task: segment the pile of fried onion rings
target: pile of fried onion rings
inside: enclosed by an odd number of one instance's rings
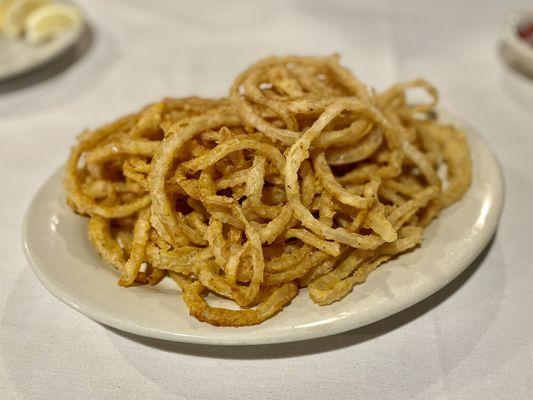
[[[201,321],[220,326],[242,326],[258,324],[279,312],[305,287],[314,304],[327,305],[344,297],[382,263],[419,245],[425,228],[441,210],[462,197],[471,182],[471,164],[467,140],[462,132],[437,120],[437,90],[423,79],[397,84],[380,94],[369,90],[352,74],[339,64],[338,55],[327,57],[270,57],[258,62],[237,76],[227,99],[165,99],[93,131],[82,132],[67,164],[65,181],[69,204],[75,212],[89,217],[88,230],[90,240],[101,256],[120,271],[120,286],[155,285],[167,275],[179,284],[191,315]],[[209,293],[234,301],[239,309],[211,307],[204,297]],[[429,101],[413,105],[406,95],[412,89],[424,91]]]

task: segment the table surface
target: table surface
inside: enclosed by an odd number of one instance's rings
[[[173,1],[115,0],[80,0],[92,28],[78,48],[35,74],[0,84],[0,244],[0,399],[123,399],[230,399],[234,398],[283,399],[522,399],[533,398],[533,289],[533,264],[531,260],[533,180],[533,81],[506,67],[501,58],[498,43],[500,28],[506,11],[526,6],[527,1],[356,1],[197,1],[177,6]],[[438,293],[407,310],[375,324],[332,337],[291,344],[243,347],[213,347],[166,342],[127,335],[92,321],[59,302],[39,284],[25,261],[21,247],[21,223],[26,207],[41,183],[64,161],[75,134],[87,127],[94,127],[164,96],[224,96],[234,75],[259,57],[275,53],[325,54],[340,52],[344,63],[364,81],[379,89],[399,80],[426,77],[440,89],[442,106],[473,124],[492,145],[505,171],[506,202],[498,232],[488,248],[462,275]]]

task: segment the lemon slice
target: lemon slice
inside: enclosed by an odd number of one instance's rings
[[[27,17],[34,11],[40,7],[47,4],[49,0],[19,0],[11,2],[7,5],[3,21],[3,31],[6,36],[12,38],[20,36],[23,32],[24,23]]]
[[[0,32],[3,31],[4,22],[6,13],[8,9],[11,5],[17,1],[18,0],[0,0]]]
[[[29,15],[24,23],[25,37],[27,41],[34,44],[43,42],[50,39],[57,34],[66,30],[78,28],[82,22],[82,15],[77,7],[67,4],[49,4],[38,8]]]

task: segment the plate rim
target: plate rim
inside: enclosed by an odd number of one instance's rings
[[[195,335],[188,333],[170,332],[131,323],[104,311],[100,311],[88,304],[80,305],[76,297],[71,295],[46,276],[44,268],[40,266],[39,257],[34,254],[27,240],[28,236],[29,222],[36,200],[40,194],[47,186],[63,169],[63,164],[50,175],[34,194],[23,217],[21,240],[25,257],[33,272],[43,287],[64,304],[97,322],[121,331],[140,336],[185,343],[207,345],[261,345],[301,341],[333,335],[359,328],[384,319],[413,306],[423,300],[436,293],[464,272],[487,246],[495,233],[503,210],[505,194],[505,182],[501,164],[485,138],[473,126],[440,109],[439,115],[445,123],[451,123],[463,129],[467,133],[467,137],[475,136],[479,146],[484,148],[483,155],[488,156],[495,169],[494,186],[500,190],[493,190],[494,202],[488,213],[487,223],[484,229],[479,233],[476,246],[468,247],[460,267],[455,269],[452,274],[432,285],[423,286],[422,290],[417,291],[416,297],[411,292],[406,296],[398,307],[385,306],[385,311],[380,313],[378,318],[367,317],[366,320],[355,322],[349,316],[339,319],[332,323],[318,324],[318,329],[312,329],[303,327],[280,330],[266,337],[218,336]],[[240,329],[232,327],[228,329]]]

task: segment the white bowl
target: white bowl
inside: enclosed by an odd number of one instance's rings
[[[504,56],[506,60],[516,67],[530,75],[533,75],[533,46],[518,37],[518,30],[519,26],[529,23],[533,23],[533,9],[530,10],[514,11],[507,14],[501,36],[502,41],[505,47],[505,51]]]

